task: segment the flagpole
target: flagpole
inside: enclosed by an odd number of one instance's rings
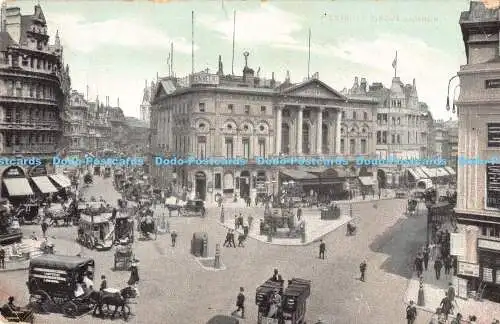
[[[398,57],[397,53],[398,53],[396,50],[395,62],[394,73],[394,77],[397,77],[397,63]]]
[[[235,36],[236,18],[236,12],[234,9],[233,16],[233,27],[232,44],[232,73],[230,74],[234,75],[234,67],[235,49]]]
[[[311,30],[309,27],[308,40],[308,80],[310,77],[310,70],[311,54]]]
[[[192,34],[191,32],[192,40],[192,49],[191,53],[192,59],[192,75],[194,75],[195,66],[194,55],[194,20],[195,22],[194,9],[192,12]]]

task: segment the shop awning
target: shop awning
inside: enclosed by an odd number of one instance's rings
[[[447,177],[451,175],[446,171],[446,169],[442,167],[441,167],[439,168],[438,169],[438,177]]]
[[[371,177],[358,177],[363,186],[373,186],[374,184],[374,179]]]
[[[455,171],[452,167],[446,166],[448,167],[444,167],[444,168],[449,174],[453,176],[457,174],[456,173]]]
[[[422,178],[431,178],[436,177],[436,176],[435,172],[434,172],[428,168],[424,166],[420,166],[422,167],[415,168],[421,170],[421,173],[422,171],[424,175],[425,173],[425,177]]]
[[[58,192],[58,189],[52,184],[47,176],[39,176],[37,177],[33,177],[31,178],[40,191],[44,194]]]
[[[66,175],[62,174],[53,174],[48,176],[60,186],[64,188],[72,186],[71,185],[71,181]]]
[[[25,178],[9,178],[7,179],[3,179],[3,183],[4,183],[7,189],[9,196],[13,197],[18,196],[26,196],[33,195],[33,192],[30,185],[29,184],[28,180]]]
[[[316,176],[312,174],[301,170],[289,169],[279,171],[284,175],[296,180],[309,179],[314,179],[318,178]]]
[[[420,174],[417,170],[413,168],[409,168],[408,170],[407,168],[407,172],[416,180],[414,181],[417,181],[421,179],[421,175]]]

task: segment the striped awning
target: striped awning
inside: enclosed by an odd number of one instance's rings
[[[414,181],[417,181],[421,179],[421,175],[420,174],[417,170],[413,168],[409,168],[408,170],[407,168],[407,172],[416,180]]]
[[[64,188],[72,186],[71,185],[71,181],[66,175],[62,174],[53,174],[48,176],[58,185]]]
[[[456,175],[456,173],[454,169],[451,167],[447,166],[443,168],[451,175]]]
[[[52,184],[47,176],[40,176],[36,177],[31,178],[40,191],[44,194],[53,193],[58,192],[58,189]]]
[[[8,179],[3,179],[3,183],[4,183],[7,189],[9,196],[13,197],[18,196],[29,196],[34,194],[28,181],[26,178],[6,178]]]

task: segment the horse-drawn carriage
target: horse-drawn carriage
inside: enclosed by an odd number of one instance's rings
[[[114,228],[113,222],[111,220],[111,213],[104,213],[102,214],[92,215],[82,214],[80,218],[79,224],[77,241],[82,245],[90,249],[103,250],[109,250],[113,246],[114,240],[113,232]]]
[[[92,296],[87,294],[76,298],[77,284],[82,281],[84,276],[93,276],[95,265],[93,259],[87,258],[46,254],[30,260],[28,280],[27,284],[30,296],[30,300],[29,304],[34,310],[45,313],[52,312],[61,312],[68,316],[75,316],[90,311],[97,302]]]
[[[272,320],[280,324],[290,323],[291,324],[304,324],[305,320],[307,299],[310,295],[311,281],[297,278],[288,281],[288,285],[285,290],[283,282],[269,280],[257,288],[256,295],[256,303],[258,307],[258,324]]]
[[[18,206],[18,208],[16,212],[16,216],[18,217],[20,224],[25,224],[29,223],[33,224],[37,224],[41,222],[41,219],[39,215],[39,205],[34,203],[26,203]]]
[[[72,216],[70,212],[67,207],[62,204],[51,204],[51,206],[46,208],[44,218],[45,216],[45,221],[48,225],[52,225],[56,226],[61,225],[67,226],[71,225]]]
[[[124,212],[118,212],[116,216],[115,221],[114,233],[115,237],[114,239],[116,244],[130,244],[134,242],[134,222],[132,217],[128,213]]]
[[[157,220],[155,219],[152,211],[148,209],[148,210],[142,212],[140,216],[139,222],[138,226],[143,239],[152,239],[157,240],[158,228]]]
[[[417,213],[418,203],[424,199],[425,199],[425,194],[424,190],[415,190],[410,193],[407,204],[407,208],[406,212],[408,216],[413,216]]]
[[[130,245],[120,245],[115,248],[117,249],[116,250],[114,256],[114,270],[125,270],[123,271],[129,270],[130,267],[133,259],[134,259],[132,246]]]
[[[204,203],[204,202],[205,201],[197,199],[199,200],[188,200],[185,205],[180,208],[179,213],[180,216],[197,217],[205,217],[206,211]]]

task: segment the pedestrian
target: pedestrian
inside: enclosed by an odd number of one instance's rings
[[[447,320],[449,315],[451,312],[453,308],[453,305],[452,305],[447,293],[446,291],[445,293],[445,297],[441,300],[440,305],[442,312],[442,313],[444,316],[445,320]]]
[[[409,305],[407,306],[406,310],[406,314],[407,324],[414,324],[415,321],[417,316],[417,311],[413,300],[411,300]]]
[[[130,276],[128,281],[127,284],[135,288],[140,280],[138,270],[138,260],[134,259],[131,264],[130,269]]]
[[[106,289],[107,289],[107,281],[105,275],[101,275],[101,280],[100,291],[102,291]]]
[[[226,234],[226,236],[225,240],[223,244],[223,247],[227,247],[226,246],[230,247],[231,241],[230,243],[231,237],[231,232],[229,229]]]
[[[270,279],[271,281],[278,282],[283,282],[283,278],[282,277],[279,273],[278,269],[275,268],[273,274],[273,275]]]
[[[0,248],[0,268],[5,269],[5,262],[6,252],[4,248]]]
[[[237,230],[238,230],[239,226],[239,220],[238,215],[235,215],[234,220],[234,229]]]
[[[442,262],[440,258],[437,258],[434,263],[434,266],[436,278],[438,281],[440,278],[442,266]]]
[[[49,227],[47,222],[47,218],[44,218],[43,223],[42,221],[41,227],[44,239],[45,237],[46,239],[46,234],[48,227]]]
[[[447,295],[450,300],[450,304],[451,302],[452,306],[456,306],[458,309],[458,305],[455,296],[456,298],[456,293],[452,283],[450,282],[449,281],[449,286],[448,288]]]
[[[420,277],[422,275],[423,269],[423,259],[421,258],[417,255],[414,262],[415,268],[416,274],[417,272],[417,277]]]
[[[452,264],[451,258],[448,254],[444,259],[444,263],[445,275],[450,275]]]
[[[462,324],[463,317],[461,313],[457,313],[456,318],[450,323],[453,324]],[[496,324],[496,322],[491,323],[494,324]]]
[[[319,248],[319,258],[321,259],[325,259],[325,256],[326,246],[323,240],[321,238]]]
[[[174,229],[171,233],[171,237],[172,247],[175,247],[176,246],[176,242],[177,236],[178,236],[176,231]]]
[[[297,220],[300,221],[302,217],[302,209],[299,207],[297,211]]]
[[[232,313],[233,316],[237,313],[241,311],[241,318],[245,318],[244,314],[245,312],[244,301],[245,303],[244,288],[242,287],[240,287],[240,291],[238,295],[237,296],[236,305],[237,309]]]
[[[366,261],[365,259],[360,265],[359,267],[360,271],[360,281],[364,282],[365,280],[365,275],[367,266]]]
[[[429,245],[427,245],[424,247],[423,254],[423,258],[424,268],[426,272],[428,269],[429,256],[430,252],[429,249]]]
[[[230,239],[232,247],[235,248],[236,248],[235,239],[235,232],[233,231],[231,231],[230,235]]]

